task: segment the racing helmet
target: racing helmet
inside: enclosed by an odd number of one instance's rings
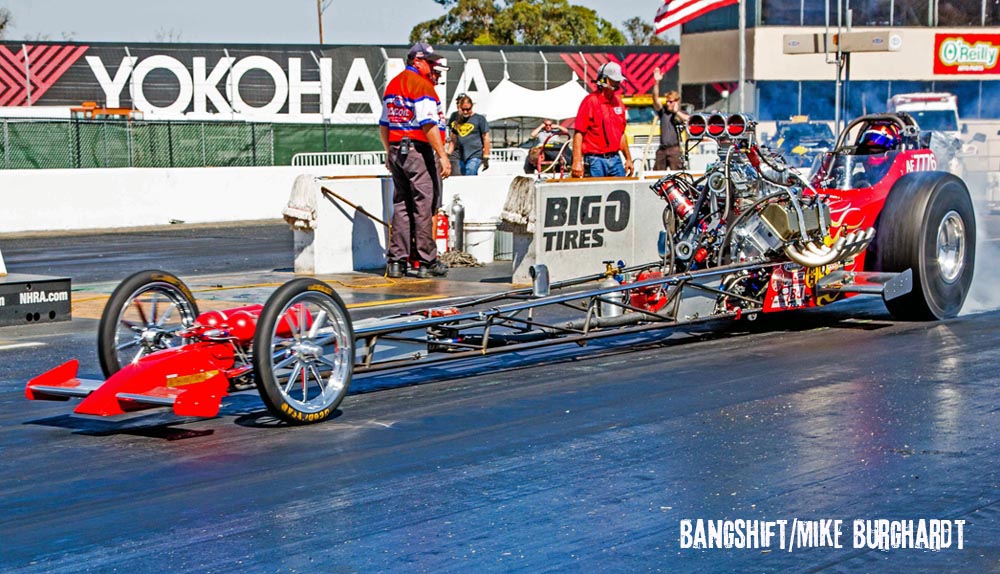
[[[901,140],[899,129],[896,125],[887,123],[871,125],[860,135],[857,146],[858,150],[867,153],[882,153],[897,148]]]

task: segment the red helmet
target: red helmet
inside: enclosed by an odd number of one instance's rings
[[[882,153],[896,148],[900,142],[900,132],[898,127],[893,124],[875,124],[869,126],[859,137],[857,146],[859,150],[868,153]]]

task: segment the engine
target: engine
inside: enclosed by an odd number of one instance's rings
[[[830,237],[831,218],[826,196],[814,193],[796,171],[789,168],[780,157],[758,146],[755,140],[755,122],[747,115],[696,114],[689,118],[687,130],[691,138],[711,137],[719,141],[719,157],[698,180],[686,173],[670,174],[650,186],[667,204],[663,213],[664,231],[661,235],[661,252],[666,272],[672,273],[741,262],[763,262],[789,259],[805,267],[820,267],[850,258],[864,250],[872,238],[873,230],[859,231],[833,241]]]

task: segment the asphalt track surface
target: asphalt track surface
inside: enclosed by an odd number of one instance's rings
[[[301,572],[305,573],[458,572],[1000,572],[1000,401],[998,311],[987,311],[940,323],[902,323],[891,320],[878,299],[860,298],[816,311],[775,315],[753,323],[713,324],[699,328],[450,364],[357,379],[333,421],[294,428],[275,423],[253,392],[232,396],[217,419],[123,428],[68,416],[73,403],[25,401],[23,382],[69,357],[81,358],[81,376],[99,374],[94,348],[95,319],[0,329],[0,569],[5,573]],[[287,231],[276,225],[240,233],[224,229],[154,231],[115,238],[87,235],[2,245],[9,272],[72,273],[74,285],[113,280],[151,265],[185,274],[270,270],[291,266]],[[681,519],[843,520],[842,548],[685,549],[679,544]],[[851,520],[880,519],[964,519],[964,548],[872,550],[852,547]],[[108,242],[132,243],[131,256]]]

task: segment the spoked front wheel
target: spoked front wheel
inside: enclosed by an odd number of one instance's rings
[[[181,345],[183,340],[179,333],[192,326],[198,314],[198,308],[188,287],[178,277],[164,271],[147,270],[133,274],[120,283],[110,297],[103,311],[98,330],[98,354],[104,376],[110,377],[124,366],[156,351]]]
[[[342,300],[327,284],[310,277],[291,280],[274,292],[265,305],[258,321],[253,347],[254,369],[259,393],[271,413],[282,420],[297,424],[318,422],[330,418],[346,394],[353,374],[354,340],[350,317]]]

